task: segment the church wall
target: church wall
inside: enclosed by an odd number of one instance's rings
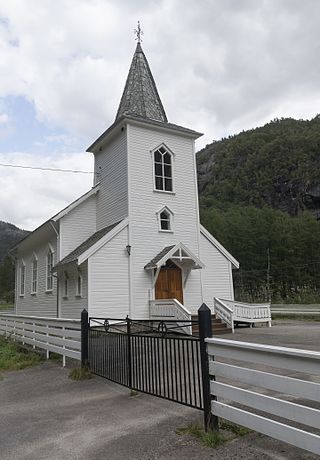
[[[203,301],[211,308],[213,309],[214,297],[220,297],[229,300],[233,300],[233,283],[231,262],[216,248],[212,244],[201,232],[200,237],[201,259],[206,266],[202,271],[203,295]]]
[[[71,268],[69,268],[66,272],[68,276],[68,295],[64,297],[64,273],[59,274],[59,316],[63,318],[77,319],[81,319],[81,312],[84,308],[88,309],[88,285],[87,262],[85,262],[79,267],[75,265]],[[77,279],[79,273],[81,273],[82,279],[82,295],[77,297]]]
[[[152,298],[153,292],[151,281],[151,274],[144,270],[144,266],[158,253],[166,246],[183,242],[195,255],[199,255],[199,229],[197,191],[195,172],[194,141],[182,135],[157,131],[154,127],[150,129],[129,125],[128,129],[129,187],[129,214],[131,234],[131,252],[133,271],[133,299],[134,317],[144,318],[148,316],[149,311],[148,300]],[[153,174],[153,157],[150,151],[163,143],[174,153],[173,174],[174,194],[154,191]],[[199,273],[192,273],[188,280],[184,295],[184,305],[193,310],[198,308],[202,300]],[[160,232],[156,213],[164,206],[168,206],[173,213],[173,232]]]
[[[61,218],[60,223],[60,260],[64,258],[68,254],[78,246],[96,231],[96,194],[88,198],[83,202],[69,212],[68,214]]]
[[[55,235],[45,240],[39,240],[37,246],[32,247],[28,250],[20,251],[16,266],[17,270],[16,299],[16,314],[30,316],[57,317],[57,285],[56,278],[53,278],[53,290],[50,292],[46,292],[46,259],[50,244],[54,252],[54,263],[56,263],[57,249],[57,239]],[[32,272],[32,262],[35,253],[38,259],[38,279],[37,294],[31,294]],[[22,258],[26,266],[25,279],[25,293],[24,297],[20,297],[20,266]]]
[[[99,317],[123,318],[129,314],[129,256],[126,249],[128,242],[128,228],[126,227],[121,231],[111,240],[90,257],[88,261],[89,297],[89,315]]]
[[[123,219],[128,216],[128,201],[127,178],[127,144],[126,131],[123,130],[104,147],[102,151],[95,154],[95,164],[96,180],[101,183],[100,190],[97,196],[97,231]]]

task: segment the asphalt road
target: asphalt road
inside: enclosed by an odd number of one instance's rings
[[[265,460],[309,460],[319,458],[301,450],[259,434],[253,433],[232,441],[215,449],[205,447],[189,436],[176,434],[176,429],[202,419],[202,415],[200,411],[144,394],[131,397],[128,389],[99,377],[80,382],[73,381],[68,378],[69,370],[54,362],[46,362],[36,367],[20,371],[4,373],[4,380],[0,382],[0,460],[14,460],[18,459],[35,460],[41,459],[60,460],[82,459],[91,460],[155,460],[174,459]],[[258,341],[265,343],[294,346],[300,348],[319,349],[319,337],[320,323],[301,328],[302,323],[297,326],[288,322],[270,329],[240,329],[232,338],[242,340]]]

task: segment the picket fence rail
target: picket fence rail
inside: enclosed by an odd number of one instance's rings
[[[66,356],[77,360],[81,360],[81,324],[80,320],[64,319],[16,315],[0,314],[0,334],[17,341],[33,346],[33,348],[38,348],[46,350],[48,359],[50,352],[53,352],[62,355],[64,367],[66,363]]]
[[[212,398],[211,409],[213,416],[220,417],[280,440],[304,449],[315,454],[320,454],[320,353],[318,352],[221,339],[206,339],[209,358],[209,372],[213,379],[210,384]],[[287,370],[309,375],[303,377],[309,380],[279,375],[275,369]],[[259,369],[252,369],[252,365],[263,367],[263,371]],[[271,395],[266,394],[265,390],[272,391]],[[256,388],[262,389],[263,393],[258,392]],[[280,421],[274,420],[274,417],[279,417]],[[267,415],[258,415],[256,411]],[[292,426],[291,422],[295,423],[299,426]],[[297,403],[291,400],[296,398]],[[268,371],[269,366],[273,369]],[[227,364],[228,359],[232,361]],[[255,386],[255,390],[250,389]]]

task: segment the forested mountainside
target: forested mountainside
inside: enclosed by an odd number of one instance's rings
[[[12,247],[19,241],[26,236],[30,232],[20,229],[12,224],[0,221],[0,302],[2,301],[9,302],[9,303],[13,302],[14,280],[14,265],[11,259],[8,255],[8,250]]]
[[[320,219],[320,187],[320,115],[309,121],[289,119],[275,120],[261,127],[215,142],[207,146],[197,154],[197,158],[201,221],[213,234],[240,262],[240,270],[234,272],[236,297],[241,300],[266,300],[294,302],[320,302]]]
[[[0,221],[0,265],[4,259],[8,252],[8,250],[28,234],[29,232],[21,229],[12,224],[6,222]]]

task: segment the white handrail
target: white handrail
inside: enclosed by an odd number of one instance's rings
[[[158,299],[154,300],[151,300],[149,304],[150,306],[150,318],[159,319],[167,319],[179,321],[191,321],[191,312],[182,304],[176,299]],[[181,329],[188,334],[192,334],[192,326],[185,326],[181,325]]]
[[[224,321],[231,326],[234,332],[234,321],[245,322],[252,324],[260,322],[264,322],[271,326],[271,315],[270,304],[256,304],[258,303],[250,304],[231,300],[227,300],[218,298],[214,298],[214,304],[215,314]]]
[[[220,299],[216,298],[214,298],[214,311],[217,317],[218,318],[219,318],[226,323],[231,327],[233,334],[234,332],[234,326],[233,311],[225,302]]]

